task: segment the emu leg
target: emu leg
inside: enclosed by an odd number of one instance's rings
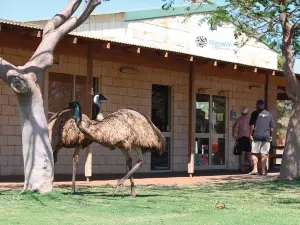
[[[127,173],[132,169],[132,159],[128,152],[127,151],[125,155],[126,159],[126,163],[127,167],[128,168]],[[135,189],[134,191],[134,186],[133,173],[130,177],[131,189],[131,196],[129,197],[135,198],[136,196]]]
[[[75,187],[76,175],[76,171],[78,160],[78,155],[80,151],[81,147],[80,146],[76,146],[75,149],[73,156],[73,167],[72,182],[72,193],[75,193],[76,191]]]
[[[54,164],[58,163],[57,162],[57,155],[59,151],[59,149],[55,149],[53,152]]]
[[[118,192],[120,188],[124,183],[125,180],[129,177],[131,177],[135,171],[139,169],[142,165],[144,162],[141,151],[139,151],[141,150],[137,151],[138,155],[138,161],[135,166],[131,169],[130,170],[122,179],[118,181],[117,185],[114,191],[114,195]],[[133,178],[132,176],[131,184],[131,189],[132,197],[136,197],[136,194],[133,187],[134,187]]]

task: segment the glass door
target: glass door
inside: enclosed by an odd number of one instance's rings
[[[151,152],[151,171],[161,171],[170,170],[170,153],[171,148],[170,144],[171,136],[171,127],[170,129],[171,121],[171,86],[152,84],[152,102],[151,106],[152,110],[151,119],[152,121],[163,134],[166,139],[167,144],[167,148],[161,157],[157,152]]]
[[[226,98],[223,96],[217,96],[213,95],[212,97],[211,95],[212,103],[212,119],[211,123],[212,127],[211,132],[211,143],[212,161],[212,165],[225,165],[225,156],[226,128],[226,120],[225,122],[226,114]]]
[[[210,95],[201,94],[197,94],[196,97],[196,115],[195,142],[195,166],[208,166],[211,164],[210,159],[210,121],[210,110],[211,106],[210,101]]]
[[[195,168],[210,169],[217,169],[226,168],[225,158],[226,142],[226,97],[222,96],[213,95],[205,94],[196,94],[196,103],[195,146]]]

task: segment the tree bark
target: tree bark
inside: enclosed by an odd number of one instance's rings
[[[68,5],[60,12],[47,22],[43,30],[43,34],[42,41],[29,61],[23,66],[18,67],[0,58],[0,79],[7,83],[13,89],[17,96],[19,106],[21,127],[22,131],[22,145],[24,165],[24,174],[25,178],[23,191],[38,191],[41,193],[46,193],[52,191],[53,186],[54,166],[53,154],[49,138],[47,122],[44,110],[43,101],[40,87],[44,79],[44,74],[46,69],[52,66],[53,62],[53,53],[57,43],[67,35],[71,31],[81,25],[101,2],[101,0],[85,0],[86,4],[77,16],[73,16],[83,0],[70,0]]]
[[[22,145],[24,165],[24,187],[23,191],[34,191],[36,190],[42,193],[52,192],[52,187],[54,172],[54,166],[53,155],[48,133],[47,121],[45,115],[42,96],[39,85],[34,82],[30,77],[27,83],[31,84],[30,88],[30,92],[23,94],[18,94],[17,97],[19,105],[21,127],[22,131]]]
[[[22,146],[24,166],[24,186],[23,191],[38,191],[41,193],[51,192],[53,187],[54,165],[53,155],[49,138],[47,122],[45,114],[40,84],[43,81],[44,71],[37,69],[34,67],[19,67],[6,73],[11,73],[15,75],[11,76],[8,76],[8,82],[16,93],[19,107],[20,119],[22,134]]]
[[[298,155],[300,144],[300,138],[299,140],[300,132],[300,97],[299,99],[300,89],[299,84],[296,76],[294,72],[294,67],[295,59],[293,53],[292,40],[294,29],[293,31],[293,26],[288,23],[287,17],[286,13],[280,13],[280,20],[282,25],[283,33],[283,37],[281,47],[283,58],[283,71],[287,82],[286,91],[289,97],[293,102],[293,112],[288,125],[287,130],[286,141],[281,164],[279,180],[294,180],[298,173]]]
[[[288,125],[286,138],[285,147],[283,153],[283,157],[280,168],[280,174],[279,179],[282,180],[287,180],[291,181],[295,179],[297,177],[298,171],[298,164],[300,144],[300,138],[299,140],[300,134],[300,106],[299,102],[295,102],[293,108],[294,106],[294,111],[291,117]]]

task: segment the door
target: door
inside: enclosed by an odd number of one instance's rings
[[[226,114],[227,108],[226,101],[226,97],[222,96],[206,94],[196,94],[196,102],[195,145],[195,169],[226,169],[226,125],[227,127]]]
[[[165,152],[161,156],[157,152],[151,151],[151,171],[166,171],[171,169],[170,164],[171,166],[170,158],[171,148],[170,144],[171,136],[171,132],[170,128],[171,122],[171,86],[152,84],[152,102],[151,106],[152,110],[151,119],[152,121],[162,133],[166,139],[167,144]]]

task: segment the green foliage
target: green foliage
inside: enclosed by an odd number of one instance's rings
[[[283,59],[282,55],[278,55],[277,60],[277,67],[279,70],[283,70]]]
[[[292,105],[293,105],[292,101],[288,100],[284,100],[282,101],[278,100],[277,103],[277,133],[278,137],[283,138],[286,136],[287,129],[289,120],[292,114]]]

